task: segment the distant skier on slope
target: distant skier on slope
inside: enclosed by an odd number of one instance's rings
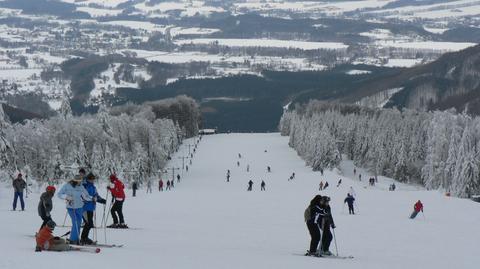
[[[349,211],[349,214],[355,214],[354,211],[354,204],[355,198],[349,193],[347,193],[347,197],[344,199],[344,203],[347,203]]]
[[[177,174],[177,182],[180,182],[181,177],[180,174]],[[172,182],[173,182],[173,181],[172,180]],[[172,187],[173,187],[173,186],[172,185]]]
[[[136,192],[138,188],[138,185],[136,181],[134,181],[132,185],[132,196],[135,197],[136,197]]]
[[[247,191],[252,191],[253,186],[253,182],[251,179],[248,183],[248,186]]]
[[[321,206],[322,195],[317,195],[311,200],[309,205],[304,212],[304,219],[311,237],[310,245],[309,249],[305,255],[312,256],[322,256],[317,252],[319,241],[320,243],[321,235],[320,225],[324,216],[326,215],[325,210]]]
[[[152,182],[150,178],[147,182],[147,188],[146,192],[148,193],[152,193]]]
[[[14,211],[16,210],[17,202],[18,198],[20,199],[21,209],[23,212],[25,209],[25,205],[23,197],[23,192],[27,185],[26,186],[26,181],[22,178],[22,174],[20,172],[17,176],[17,178],[13,180],[12,185],[14,189],[13,212]]]
[[[170,182],[168,179],[166,185],[166,190],[170,190],[171,186],[170,188]]]
[[[323,234],[322,236],[320,254],[322,255],[329,256],[333,255],[329,250],[330,245],[333,238],[330,228],[335,229],[336,227],[334,223],[332,215],[330,206],[329,205],[330,197],[326,196],[323,196],[322,198],[320,207],[323,209],[326,215],[322,218],[322,223],[321,227]]]
[[[322,180],[319,185],[319,191],[322,191],[324,187],[324,184]]]
[[[159,180],[159,186],[158,184],[159,188],[159,191],[163,191],[163,187],[164,183],[162,179]]]
[[[337,187],[339,187],[341,185],[342,181],[342,179],[339,179],[338,184],[337,182]]]
[[[46,224],[36,235],[36,247],[35,251],[39,252],[43,250],[52,251],[68,251],[71,247],[67,244],[66,240],[59,237],[53,236],[53,231],[56,225],[53,220],[49,220]]]
[[[230,179],[230,170],[227,170],[227,174],[226,177],[228,183]]]
[[[241,166],[240,165],[240,163],[241,162],[237,161],[237,167]]]
[[[269,166],[267,166],[267,172],[271,173],[269,172],[271,172],[271,167]]]
[[[266,184],[262,179],[261,186],[261,191],[265,191],[265,188]]]
[[[250,168],[250,167],[247,163],[246,171],[249,172]]]
[[[410,219],[414,219],[420,211],[423,213],[423,205],[419,199],[414,205],[414,211],[412,213],[410,217]]]

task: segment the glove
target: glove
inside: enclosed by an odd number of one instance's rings
[[[335,224],[333,224],[331,225],[332,229],[335,229],[336,228]]]
[[[65,200],[69,202],[73,201],[73,197],[71,196],[67,196],[66,195]]]
[[[61,239],[59,238],[61,237],[56,236],[52,239],[57,240]]]

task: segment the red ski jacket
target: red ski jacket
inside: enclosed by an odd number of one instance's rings
[[[414,209],[417,213],[418,212],[423,211],[423,205],[419,200],[416,204],[415,202]]]
[[[119,179],[115,177],[112,180],[112,176],[111,178],[112,182],[114,186],[113,187],[113,188],[109,186],[108,189],[110,190],[113,197],[118,200],[122,200],[126,198],[124,190],[125,186],[124,185]]]

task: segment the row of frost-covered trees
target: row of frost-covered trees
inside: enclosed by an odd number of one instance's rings
[[[305,105],[298,105],[294,110],[285,112],[280,122],[281,135],[290,135],[289,143],[314,170],[339,166],[342,154],[353,161],[356,165],[368,168],[373,174],[391,177],[403,182],[422,184],[430,189],[441,189],[462,197],[480,193],[480,117],[472,117],[465,114],[458,114],[452,111],[421,112],[409,110],[399,111],[395,109],[372,109],[352,105],[330,104],[317,101],[312,101]]]
[[[198,106],[193,99],[183,96],[142,105],[129,105],[122,108],[111,109],[101,108],[97,114],[73,117],[68,102],[63,102],[60,115],[46,120],[31,120],[21,124],[11,124],[6,118],[0,103],[0,177],[4,179],[14,176],[16,172],[21,172],[28,176],[29,180],[57,182],[71,177],[78,172],[78,167],[85,167],[95,173],[102,179],[113,173],[128,181],[136,180],[142,182],[158,176],[163,169],[170,154],[176,150],[183,139],[197,134],[200,117]]]

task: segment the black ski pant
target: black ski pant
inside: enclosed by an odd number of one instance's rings
[[[265,191],[265,186],[261,186],[261,191]]]
[[[329,249],[331,242],[333,238],[332,234],[329,227],[325,227],[323,230],[322,240],[321,245],[321,250],[324,251],[329,251]]]
[[[84,227],[81,234],[81,239],[87,239],[90,231],[93,227],[94,228],[93,216],[94,212],[92,211],[85,211],[83,215],[84,225]]]
[[[48,221],[52,220],[52,219],[49,215],[48,217],[46,216],[41,216],[42,220],[43,220],[42,224],[40,228],[41,229],[46,225]]]
[[[313,222],[309,221],[307,221],[307,227],[309,231],[311,238],[309,253],[313,253],[317,252],[318,244],[319,244],[321,235],[319,225]]]
[[[133,197],[137,196],[136,195],[136,189],[133,189]]]
[[[348,206],[349,210],[349,214],[356,214],[354,212],[354,208],[353,204],[351,205],[349,204]]]
[[[124,201],[120,201],[116,200],[115,201],[111,209],[111,213],[113,220],[114,224],[118,224],[120,219],[120,223],[124,224],[124,218],[122,210]],[[117,216],[118,213],[118,218]]]

